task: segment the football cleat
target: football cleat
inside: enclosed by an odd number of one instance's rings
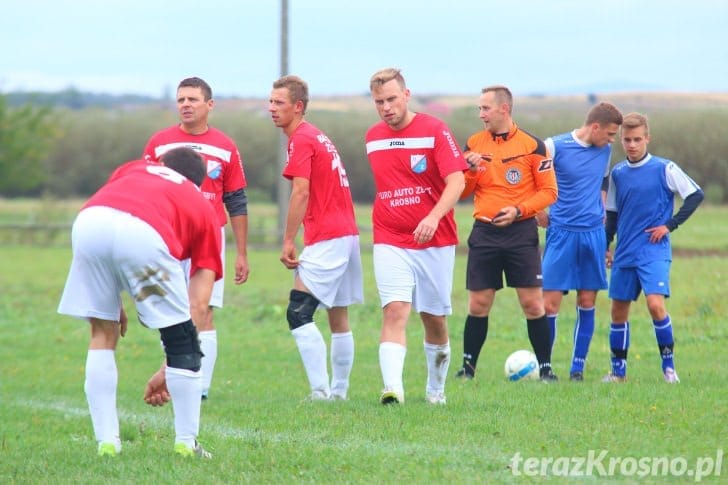
[[[425,398],[426,402],[433,405],[446,405],[447,401],[446,397],[443,392],[435,392],[437,393],[427,394]]]
[[[306,402],[310,402],[329,401],[331,398],[331,396],[320,390],[316,390],[311,392],[303,401]]]
[[[602,379],[602,383],[625,383],[627,379],[626,376],[618,376],[611,373],[607,373]]]
[[[681,382],[677,374],[673,368],[667,368],[665,369],[664,374],[664,378],[667,383],[671,383],[672,384]]]
[[[381,404],[385,405],[392,404],[404,404],[404,398],[403,394],[396,391],[390,388],[385,388],[382,393],[380,399]]]
[[[456,378],[459,379],[466,380],[470,380],[474,378],[474,372],[471,370],[464,367],[460,369],[459,369],[455,375]]]
[[[583,373],[578,371],[570,373],[570,381],[578,382],[582,382],[584,380]]]
[[[97,452],[98,456],[104,456],[115,457],[121,452],[114,443],[104,442],[99,443]]]
[[[208,459],[212,458],[212,454],[204,449],[196,440],[194,448],[192,448],[183,443],[175,443],[174,451],[176,454],[186,458],[191,457],[197,457],[201,458]]]
[[[556,382],[558,381],[558,377],[554,374],[550,367],[546,367],[548,368],[542,368],[541,370],[541,374],[539,378],[542,382],[547,383],[551,383]]]

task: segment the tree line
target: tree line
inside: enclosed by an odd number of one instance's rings
[[[120,163],[140,157],[147,140],[153,132],[177,122],[176,107],[168,102],[124,103],[72,107],[30,102],[11,105],[5,95],[0,95],[0,196],[68,198],[86,197],[94,192]],[[647,114],[650,119],[651,135],[650,151],[680,164],[704,188],[709,203],[728,204],[728,139],[721,127],[728,126],[728,106],[673,106],[647,105],[637,99],[630,103],[616,103],[624,113],[635,110]],[[280,130],[274,127],[267,112],[267,101],[262,99],[239,108],[233,101],[218,104],[211,116],[211,124],[221,129],[235,140],[240,149],[248,182],[249,198],[254,201],[275,201],[279,174]],[[378,118],[373,104],[362,110],[360,100],[350,108],[315,108],[315,101],[310,104],[307,119],[326,132],[335,144],[345,165],[355,202],[371,203],[375,192],[364,146],[364,133]],[[596,97],[575,100],[531,100],[520,105],[515,99],[514,118],[520,127],[542,138],[573,129],[581,125],[589,107]],[[447,106],[425,97],[413,99],[412,107],[420,111],[429,111],[445,120],[462,146],[469,135],[482,128],[475,105],[477,96],[473,96],[472,106]],[[618,141],[614,145],[613,163],[623,159],[624,154]]]

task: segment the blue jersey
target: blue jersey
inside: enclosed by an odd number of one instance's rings
[[[615,165],[611,172],[606,209],[617,212],[617,240],[613,263],[613,267],[637,267],[649,262],[672,260],[669,234],[656,243],[649,242],[650,234],[645,230],[666,224],[672,217],[674,209],[674,194],[678,193],[684,199],[701,188],[672,161],[648,154],[641,162],[631,163],[625,160]]]
[[[603,180],[608,174],[611,155],[611,145],[600,147],[584,144],[571,132],[554,136],[545,141],[547,148],[552,156],[558,189],[558,199],[549,207],[549,224],[573,230],[587,230],[602,226],[604,221],[604,209],[601,193]]]

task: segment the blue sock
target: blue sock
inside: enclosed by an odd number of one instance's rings
[[[611,351],[612,374],[618,377],[626,377],[627,365],[627,356],[629,345],[629,321],[622,324],[617,324],[612,322],[610,326],[610,336],[609,336]]]
[[[591,340],[593,336],[595,325],[595,308],[585,309],[577,306],[577,318],[574,330],[574,348],[570,373],[579,372],[583,372]]]
[[[668,368],[674,368],[673,351],[674,347],[674,343],[672,327],[670,316],[668,314],[666,318],[660,321],[653,321],[656,338],[662,360],[662,368],[663,372]]]
[[[553,350],[555,340],[557,331],[556,323],[558,314],[552,315],[547,315],[547,318],[550,330],[550,341],[551,349]]]

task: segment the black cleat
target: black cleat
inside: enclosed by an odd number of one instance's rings
[[[541,369],[540,381],[547,383],[557,382],[558,380],[557,376],[552,372],[551,368]]]
[[[570,374],[570,381],[577,382],[582,382],[584,379],[583,373],[579,371],[575,371]]]
[[[457,379],[468,380],[472,380],[474,377],[474,373],[468,369],[464,367],[457,371],[458,372],[454,375]]]

